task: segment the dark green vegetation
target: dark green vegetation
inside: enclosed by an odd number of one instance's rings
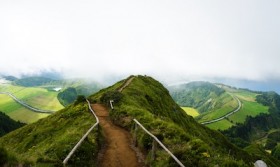
[[[0,113],[0,137],[8,133],[25,125],[25,124],[18,122],[17,122],[13,120],[5,114],[1,112]]]
[[[255,117],[247,117],[246,121],[242,124],[240,124],[222,132],[227,136],[236,144],[242,147],[244,147],[250,143],[254,143],[258,144],[263,149],[272,150],[272,155],[279,159],[278,154],[279,147],[280,139],[280,96],[273,92],[264,92],[257,96],[256,99],[258,102],[269,107],[269,112],[264,114],[260,114]]]
[[[59,93],[57,97],[58,97],[58,99],[63,106],[66,106],[74,102],[78,95],[76,89],[71,87],[68,88]]]
[[[25,164],[54,166],[55,165],[61,165],[63,160],[87,130],[95,123],[95,119],[88,109],[88,104],[83,100],[81,100],[76,103],[65,108],[46,118],[40,120],[35,123],[27,125],[8,134],[0,138],[0,148],[4,148],[7,152],[6,157],[17,157],[12,160],[6,159],[5,163],[14,164]],[[93,131],[86,139],[78,150],[69,161],[69,164],[75,166],[88,166],[94,162],[95,155],[98,150],[97,139],[97,132]]]
[[[157,137],[187,166],[212,166],[216,165],[227,166],[251,166],[259,157],[253,154],[252,155],[243,150],[240,149],[233,145],[219,132],[211,130],[196,122],[193,118],[189,116],[174,102],[166,89],[157,81],[149,77],[136,76],[129,86],[124,89],[121,93],[115,90],[121,87],[125,81],[122,81],[108,88],[104,89],[89,97],[92,102],[101,102],[107,104],[109,107],[109,100],[114,100],[114,110],[110,111],[110,115],[114,122],[120,126],[130,131],[134,135],[134,125],[133,118],[135,118]],[[156,160],[152,162],[152,166],[176,166],[175,162],[162,149],[157,152]],[[143,151],[150,155],[150,151],[152,144],[152,139],[142,131],[138,130],[137,132],[138,144]],[[280,164],[277,162],[273,163],[269,160],[268,164],[275,167]],[[272,158],[268,155],[263,155],[269,158]]]

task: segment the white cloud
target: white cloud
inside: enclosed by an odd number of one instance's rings
[[[13,1],[0,1],[0,53],[1,59],[0,72],[13,75],[32,74],[47,70],[53,70],[62,72],[67,76],[102,78],[112,74],[123,75],[136,74],[140,73],[158,76],[162,78],[199,78],[224,77],[240,79],[259,80],[276,79],[280,78],[280,55],[280,21],[278,17],[280,13],[280,2],[275,0],[261,1],[248,0],[226,1],[221,0],[207,1],[158,1],[131,1],[127,0],[117,1],[89,1],[85,0],[79,1],[66,0],[58,1],[53,0],[45,1]]]

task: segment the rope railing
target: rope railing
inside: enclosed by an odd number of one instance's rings
[[[155,150],[156,146],[155,145],[155,141],[171,156],[178,164],[179,166],[184,167],[185,167],[172,152],[166,148],[162,142],[155,136],[151,133],[139,122],[135,119],[132,120],[136,123],[136,125],[140,126],[144,131],[154,139],[152,149],[152,153],[153,155],[151,156],[155,156]],[[137,126],[135,127],[137,130]],[[136,138],[136,133],[135,136]]]
[[[86,99],[87,102],[90,110],[95,117],[96,118],[96,122],[84,135],[74,147],[67,156],[64,160],[63,162],[64,166],[66,165],[68,161],[74,153],[80,146],[85,139],[94,128],[97,127],[98,123],[99,125],[99,120],[98,118],[92,109],[90,105],[90,102]]]

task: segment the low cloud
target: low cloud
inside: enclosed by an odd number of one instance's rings
[[[127,1],[103,1],[99,2],[85,1],[32,1],[22,1],[0,2],[0,52],[1,58],[0,73],[8,75],[22,76],[28,74],[39,74],[46,71],[55,71],[61,73],[66,77],[88,77],[101,80],[110,76],[124,76],[132,74],[145,74],[154,76],[170,82],[193,79],[222,78],[242,79],[260,81],[280,79],[280,47],[280,21],[278,17],[280,13],[280,1],[246,1],[239,0],[230,2],[221,0],[213,1],[174,1],[170,2],[154,1],[141,1],[137,2]]]

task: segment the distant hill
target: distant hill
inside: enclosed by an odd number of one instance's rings
[[[28,87],[40,86],[48,83],[54,81],[53,79],[41,77],[28,77],[26,78],[25,78],[14,80],[14,82],[16,85]]]
[[[14,81],[18,79],[19,78],[17,78],[13,76],[3,76],[3,78],[9,81]]]
[[[231,100],[230,96],[227,94],[225,94],[225,90],[222,89],[211,83],[207,82],[201,82],[191,82],[187,84],[185,84],[173,86],[168,87],[169,90],[173,98],[180,106],[191,107],[195,108],[196,109],[201,113],[207,112],[221,108],[223,104],[221,102],[220,104],[221,97],[224,98],[228,98],[229,96],[229,100]]]
[[[25,125],[24,123],[17,122],[13,120],[5,114],[1,112],[0,113],[0,137],[8,133]]]

